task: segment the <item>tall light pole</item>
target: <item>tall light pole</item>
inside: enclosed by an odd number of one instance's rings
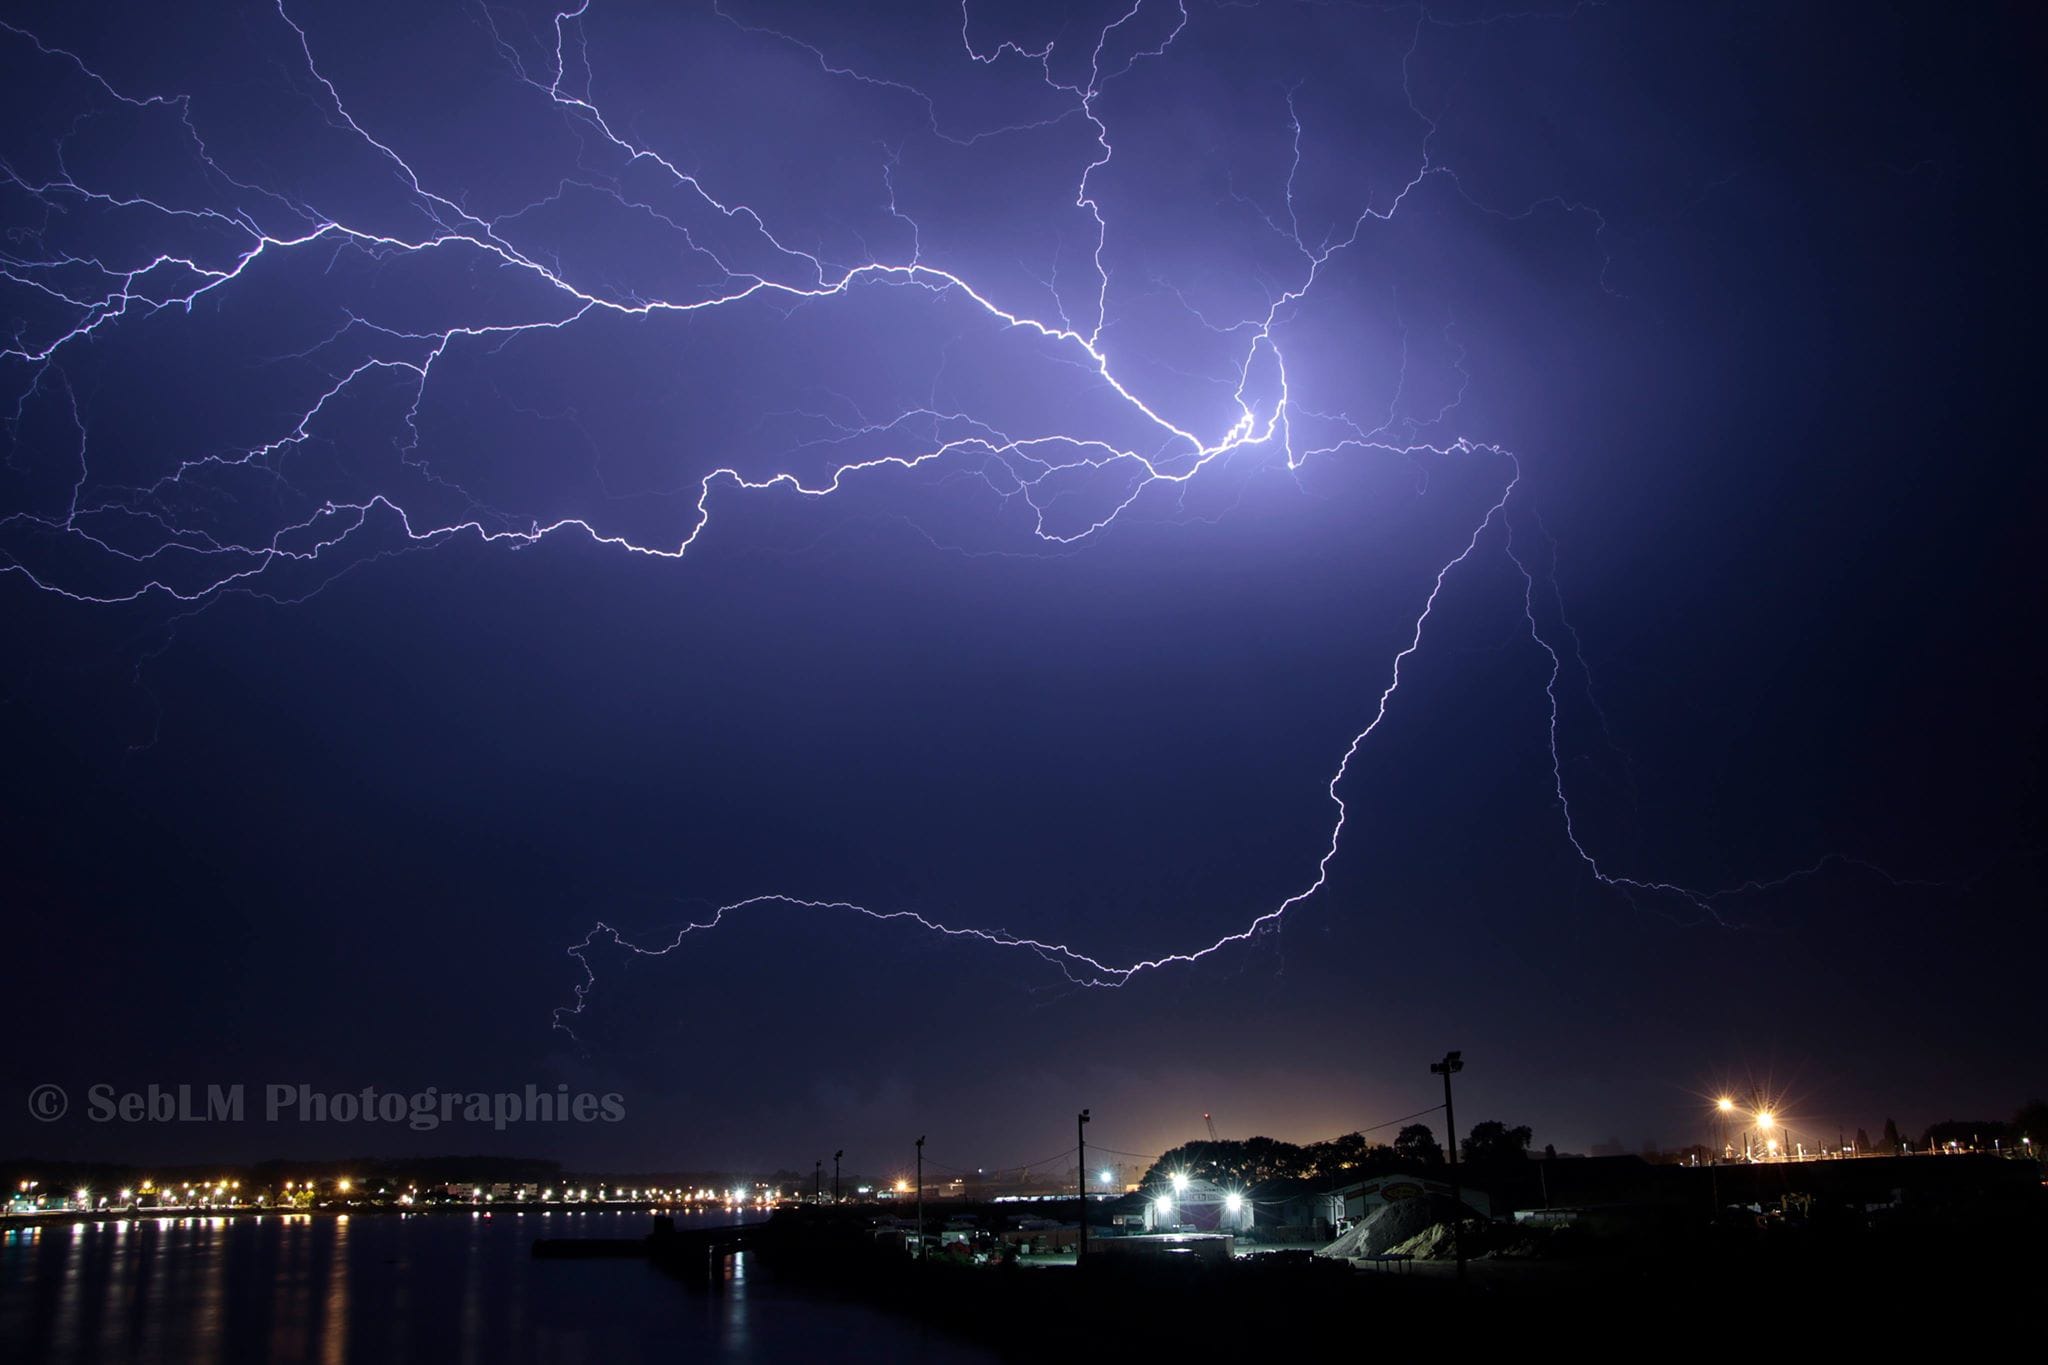
[[[1087,1253],[1088,1211],[1087,1206],[1087,1167],[1085,1149],[1085,1125],[1090,1121],[1091,1111],[1085,1108],[1077,1115],[1077,1184],[1080,1201],[1080,1230],[1077,1254],[1077,1267]]]
[[[835,1171],[834,1182],[834,1204],[839,1203],[841,1198],[841,1160],[843,1156],[843,1149],[835,1151],[834,1158]]]
[[[814,1205],[822,1204],[822,1158],[814,1162]]]
[[[1443,1077],[1447,1135],[1447,1156],[1453,1203],[1452,1237],[1458,1276],[1462,1282],[1466,1274],[1466,1261],[1462,1238],[1462,1198],[1457,1169],[1457,1140],[1452,1099],[1452,1076],[1463,1067],[1461,1051],[1448,1051],[1442,1061],[1431,1064],[1430,1071]]]
[[[925,1231],[924,1206],[924,1188],[922,1180],[922,1152],[926,1139],[922,1134],[916,1141],[917,1220],[919,1240],[919,1261],[928,1259]]]

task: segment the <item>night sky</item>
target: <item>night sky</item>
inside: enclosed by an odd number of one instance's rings
[[[0,32],[0,732],[7,776],[0,867],[11,1017],[0,1151],[154,1160],[498,1150],[615,1169],[897,1164],[921,1132],[941,1163],[999,1166],[1058,1152],[1088,1105],[1092,1141],[1145,1154],[1201,1134],[1322,1138],[1432,1105],[1430,1058],[1463,1049],[1459,1117],[1532,1124],[1539,1148],[1699,1141],[1707,1094],[1756,1082],[1809,1134],[2008,1113],[2041,1089],[2043,755],[2036,273],[2040,36],[2024,6],[1109,4],[591,4],[579,17],[518,3],[8,4]],[[99,1083],[619,1091],[625,1123],[539,1129],[92,1124],[79,1097]],[[1054,945],[1113,969],[1217,944],[1314,884],[1337,816],[1329,784],[1467,546],[1337,789],[1346,822],[1325,881],[1241,944],[1134,974],[844,909],[751,905],[654,958],[656,949],[736,900],[776,893]],[[71,1091],[73,1113],[41,1125],[23,1101],[42,1082]]]

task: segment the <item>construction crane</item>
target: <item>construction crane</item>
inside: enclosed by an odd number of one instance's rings
[[[1205,1112],[1203,1116],[1210,1141],[1219,1143],[1220,1139],[1211,1114]]]

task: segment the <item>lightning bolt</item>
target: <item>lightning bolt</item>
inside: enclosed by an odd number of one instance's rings
[[[1275,104],[1290,147],[1276,209],[1232,189],[1291,256],[1290,274],[1248,315],[1217,318],[1163,280],[1196,327],[1233,345],[1227,420],[1211,424],[1175,415],[1113,355],[1112,217],[1097,184],[1117,158],[1106,94],[1135,71],[1170,61],[1194,21],[1183,0],[1131,0],[1073,47],[986,38],[961,4],[960,57],[973,71],[1031,70],[1055,112],[991,128],[949,127],[939,100],[913,84],[859,70],[809,40],[712,8],[729,31],[813,61],[821,77],[908,102],[931,138],[957,149],[1075,121],[1088,142],[1070,202],[1090,242],[1081,290],[1048,279],[1051,311],[1024,308],[925,254],[924,231],[897,201],[898,150],[884,150],[877,179],[903,247],[844,262],[727,194],[602,107],[588,32],[594,0],[551,14],[536,62],[486,7],[476,23],[512,81],[585,149],[577,168],[541,199],[486,217],[417,171],[395,135],[369,126],[322,64],[309,23],[276,0],[273,37],[322,124],[397,186],[399,208],[337,215],[212,151],[192,94],[127,92],[74,51],[0,19],[0,59],[26,63],[88,106],[42,153],[0,159],[0,193],[22,217],[0,248],[0,282],[15,311],[0,361],[12,387],[9,468],[30,471],[23,433],[39,403],[61,401],[77,444],[54,491],[30,492],[0,518],[0,575],[84,605],[159,601],[201,608],[233,592],[302,601],[360,561],[463,539],[514,549],[566,534],[624,554],[680,560],[700,541],[726,498],[778,491],[811,499],[929,467],[964,471],[1026,510],[1033,543],[1069,547],[1099,535],[1154,492],[1175,496],[1228,456],[1262,453],[1287,469],[1358,453],[1422,462],[1492,460],[1505,472],[1498,495],[1434,579],[1367,721],[1347,745],[1326,786],[1333,813],[1328,840],[1306,884],[1214,942],[1126,962],[1107,962],[1067,944],[846,902],[775,893],[734,901],[655,946],[639,946],[602,922],[571,950],[584,976],[554,1022],[569,1029],[597,982],[589,954],[599,944],[659,957],[741,913],[772,907],[909,923],[936,935],[1034,955],[1080,987],[1119,987],[1142,973],[1194,963],[1267,933],[1324,886],[1347,828],[1342,783],[1385,719],[1451,576],[1496,543],[1520,575],[1529,640],[1547,657],[1551,770],[1562,835],[1599,885],[1718,920],[1728,899],[1782,887],[1851,860],[1836,854],[1781,877],[1711,891],[1610,872],[1583,842],[1567,796],[1560,754],[1559,691],[1568,651],[1583,675],[1583,656],[1555,590],[1540,604],[1536,563],[1515,540],[1524,469],[1505,445],[1444,432],[1472,380],[1448,325],[1460,388],[1433,412],[1406,413],[1407,351],[1393,399],[1379,420],[1311,409],[1297,398],[1282,330],[1335,264],[1432,181],[1482,213],[1518,221],[1545,212],[1587,219],[1603,252],[1607,223],[1596,208],[1555,195],[1514,209],[1482,202],[1437,155],[1438,120],[1416,99],[1408,73],[1427,32],[1459,26],[1415,5],[1413,36],[1400,62],[1408,109],[1422,130],[1413,170],[1319,236],[1310,236],[1298,198],[1306,133],[1294,85]],[[1082,374],[1125,425],[1115,430],[1030,430],[936,403],[843,421],[817,413],[826,444],[878,450],[813,473],[722,463],[698,477],[680,528],[664,540],[624,534],[582,515],[535,518],[499,509],[433,467],[421,446],[419,416],[450,356],[487,358],[518,341],[600,324],[858,303],[873,290],[909,291],[1039,345],[1040,353]],[[126,329],[180,321],[230,294],[270,288],[266,273],[302,259],[333,273],[415,259],[491,281],[500,291],[481,317],[425,328],[347,306],[321,343],[285,359],[318,364],[330,351],[361,347],[270,437],[226,450],[188,452],[152,479],[101,478],[67,360]],[[652,293],[575,270],[525,239],[526,219],[590,194],[670,234],[702,281],[690,291]],[[301,474],[331,413],[386,383],[409,395],[394,440],[401,471],[388,485],[340,494],[323,471]],[[180,191],[103,184],[70,168],[67,142],[101,113],[173,127],[195,172]],[[241,477],[265,480],[280,515],[251,535],[215,511]],[[75,229],[97,221],[162,245],[134,250]],[[1077,481],[1106,476],[1111,491],[1077,513]],[[1560,15],[1496,14],[1479,24],[1568,19]]]

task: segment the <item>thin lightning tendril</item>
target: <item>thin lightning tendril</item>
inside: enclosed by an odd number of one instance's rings
[[[1347,808],[1340,790],[1357,755],[1383,722],[1449,578],[1495,534],[1524,584],[1522,608],[1530,638],[1548,659],[1549,740],[1555,801],[1565,837],[1594,880],[1622,894],[1670,901],[1716,921],[1726,899],[1775,889],[1851,860],[1835,854],[1787,875],[1712,891],[1609,873],[1583,842],[1566,795],[1559,739],[1560,651],[1541,621],[1554,615],[1583,674],[1577,635],[1561,612],[1539,609],[1535,571],[1516,544],[1509,511],[1523,480],[1520,460],[1502,445],[1465,438],[1418,440],[1457,409],[1464,387],[1429,419],[1397,417],[1407,379],[1405,342],[1400,389],[1377,425],[1311,410],[1295,400],[1277,330],[1333,263],[1428,180],[1441,180],[1475,210],[1516,221],[1547,210],[1590,218],[1598,242],[1608,226],[1596,209],[1555,196],[1510,212],[1478,201],[1433,151],[1438,123],[1407,93],[1424,131],[1414,172],[1376,207],[1372,193],[1345,228],[1308,241],[1296,199],[1305,133],[1293,86],[1284,92],[1291,153],[1278,214],[1234,194],[1298,255],[1298,274],[1255,316],[1219,322],[1180,298],[1198,326],[1238,340],[1233,421],[1207,436],[1165,414],[1122,376],[1109,350],[1111,225],[1093,183],[1116,155],[1102,93],[1141,64],[1165,61],[1191,20],[1182,0],[1134,0],[1098,32],[1079,78],[1055,75],[1055,45],[977,44],[968,4],[961,5],[960,42],[971,64],[1028,63],[1064,107],[1043,121],[968,133],[944,128],[936,101],[914,86],[861,73],[803,39],[714,12],[736,31],[809,54],[826,78],[860,83],[919,103],[931,135],[956,147],[1078,118],[1094,144],[1072,199],[1092,233],[1090,297],[1077,322],[1054,275],[1050,320],[1005,306],[962,274],[927,261],[917,223],[897,207],[893,156],[882,167],[890,217],[909,231],[909,252],[836,265],[779,237],[756,209],[723,198],[670,157],[625,132],[599,107],[584,23],[594,0],[554,14],[551,69],[535,75],[484,10],[480,20],[512,75],[622,164],[609,178],[564,179],[553,198],[593,190],[674,230],[719,279],[694,297],[647,297],[577,284],[559,263],[515,244],[517,222],[552,198],[486,220],[425,183],[398,148],[363,125],[317,59],[308,29],[278,0],[275,9],[323,117],[390,169],[423,226],[415,232],[347,220],[231,174],[207,148],[188,95],[128,95],[74,53],[0,19],[0,45],[23,45],[118,105],[174,116],[210,183],[229,192],[232,208],[178,203],[81,183],[57,152],[58,175],[33,177],[0,160],[0,184],[57,216],[84,206],[228,237],[225,256],[175,249],[129,261],[0,245],[0,282],[69,315],[69,326],[38,339],[26,323],[0,342],[0,368],[26,376],[3,423],[13,430],[37,395],[60,392],[78,429],[78,471],[62,513],[19,511],[0,518],[0,573],[82,603],[111,604],[158,598],[202,606],[230,592],[265,592],[272,571],[318,563],[377,522],[394,525],[411,547],[472,537],[481,543],[526,546],[565,532],[629,554],[680,560],[712,523],[715,493],[779,490],[821,499],[868,475],[979,461],[981,478],[1029,506],[1035,540],[1069,546],[1107,528],[1153,486],[1184,487],[1215,462],[1240,450],[1277,449],[1289,470],[1346,452],[1500,460],[1510,476],[1456,555],[1440,567],[1368,722],[1351,740],[1326,787],[1335,815],[1312,880],[1207,946],[1110,964],[1066,944],[839,901],[769,893],[729,903],[657,947],[639,947],[602,922],[569,951],[584,969],[573,1004],[555,1011],[556,1026],[568,1030],[598,981],[588,956],[598,944],[658,957],[737,914],[773,906],[906,922],[938,936],[1033,953],[1077,986],[1117,987],[1148,971],[1196,962],[1265,933],[1324,887],[1345,832]],[[929,423],[933,441],[839,464],[821,477],[719,466],[699,479],[689,523],[674,540],[650,544],[573,516],[518,523],[436,476],[419,456],[417,422],[437,369],[455,347],[489,348],[603,317],[685,316],[747,306],[784,308],[844,297],[869,286],[917,289],[963,302],[997,327],[1037,337],[1085,371],[1156,441],[1151,449],[1068,432],[1008,433],[967,413],[926,406],[853,426],[827,421],[838,439],[891,439]],[[341,373],[274,439],[227,453],[191,454],[152,484],[92,494],[85,423],[61,360],[132,318],[191,311],[276,258],[348,252],[379,261],[403,254],[479,261],[536,287],[547,305],[526,318],[410,332],[350,312],[330,338],[368,337],[375,353]],[[417,516],[393,492],[331,501],[255,540],[236,540],[179,520],[167,501],[201,472],[244,467],[279,473],[280,457],[307,443],[327,407],[379,376],[401,377],[413,393],[400,446],[412,470],[468,499],[472,514],[451,520]],[[1129,489],[1074,527],[1052,524],[1058,475],[1128,468]],[[626,189],[625,172],[656,173],[698,213],[745,239],[760,260],[731,260],[673,212]],[[71,545],[132,577],[108,591],[78,587],[23,557],[16,537]],[[132,549],[102,527],[155,526],[159,543]],[[1297,443],[1297,418],[1334,428],[1339,439],[1317,446]],[[1404,82],[1426,27],[1441,22],[1417,5],[1415,37],[1401,63]],[[1164,30],[1154,41],[1129,41],[1142,16]],[[1487,23],[1570,15],[1496,15]],[[1463,349],[1444,329],[1464,381]],[[1267,372],[1274,392],[1255,396]]]

